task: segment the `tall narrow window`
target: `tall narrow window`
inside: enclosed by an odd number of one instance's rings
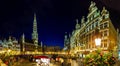
[[[94,29],[94,22],[92,25],[92,29]]]
[[[103,47],[103,43],[101,43],[101,49]]]
[[[100,27],[100,29],[103,29],[103,24],[101,24]]]
[[[104,47],[107,47],[107,43],[104,43]]]
[[[104,23],[104,28],[107,28],[108,27],[108,23],[106,23],[108,22]]]
[[[107,39],[105,39],[104,42],[104,47],[107,47]]]
[[[96,28],[98,26],[98,22],[96,22]]]
[[[106,29],[104,32],[104,36],[108,36],[108,34],[106,33],[108,33]]]

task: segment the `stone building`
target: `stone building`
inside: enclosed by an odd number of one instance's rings
[[[109,12],[104,6],[101,12],[98,8],[97,9],[96,3],[91,1],[91,4],[88,9],[89,11],[89,12],[86,18],[83,16],[81,20],[81,21],[80,25],[78,22],[80,21],[76,20],[76,23],[75,30],[72,31],[72,34],[69,39],[70,39],[70,49],[72,54],[77,53],[87,54],[88,53],[96,50],[97,46],[96,48],[95,40],[97,37],[101,38],[101,43],[100,48],[104,51],[113,51],[113,48],[114,50],[117,46],[118,38],[117,40],[118,33],[117,28],[116,30],[114,26],[111,21]]]

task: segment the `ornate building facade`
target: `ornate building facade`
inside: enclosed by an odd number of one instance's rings
[[[64,41],[64,46],[63,50],[67,50],[70,49],[70,38],[69,40],[70,37],[70,33],[68,37],[67,35],[67,32],[65,32]]]
[[[21,44],[20,42],[21,46],[21,50],[22,52],[29,51],[42,51],[42,42],[41,45],[38,45],[38,36],[37,27],[37,23],[36,14],[34,13],[33,27],[32,40],[33,43],[31,43],[25,42],[25,35],[23,34],[21,38]]]
[[[101,43],[100,48],[105,51],[111,51],[117,47],[117,43],[118,41],[117,36],[118,36],[117,32],[118,33],[114,26],[113,26],[112,22],[110,18],[109,11],[107,11],[107,10],[104,6],[101,12],[97,7],[95,2],[91,2],[91,5],[89,7],[89,12],[86,18],[85,19],[84,15],[81,20],[81,24],[78,23],[78,20],[76,20],[76,23],[75,30],[73,30],[72,34],[69,39],[70,39],[70,47],[71,53],[75,53],[80,52],[84,54],[84,53],[88,53],[92,51],[96,50],[95,37],[96,39],[98,35],[101,39]],[[85,20],[86,19],[86,22]]]
[[[35,50],[40,51],[42,51],[42,42],[41,45],[38,45],[38,38],[37,25],[36,14],[34,13],[33,27],[32,40],[32,42],[26,42],[25,39],[25,35],[23,34],[20,39],[20,41],[16,40],[15,38],[13,39],[14,38],[10,36],[7,41],[6,39],[4,40],[0,40],[0,50],[6,50],[4,49],[9,50],[7,49],[12,50],[24,52],[27,51],[37,51]]]
[[[15,39],[17,38],[9,36],[8,40],[4,39],[5,40],[0,40],[0,46],[1,46],[0,50],[6,50],[10,49],[14,51],[20,51],[20,43],[19,45],[18,40]]]
[[[38,38],[37,25],[36,14],[34,12],[34,17],[33,28],[32,39],[35,45],[38,46]]]

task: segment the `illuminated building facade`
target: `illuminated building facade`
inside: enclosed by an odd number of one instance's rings
[[[65,32],[64,41],[64,46],[63,50],[67,50],[70,49],[70,38],[69,40],[70,37],[70,33],[68,37],[67,35],[67,32]]]
[[[17,42],[19,41],[14,38],[16,37],[12,37],[10,35],[8,40],[4,39],[5,40],[0,40],[0,44],[1,48],[0,50],[6,50],[10,49],[16,51],[20,51],[20,44]]]
[[[42,42],[41,45],[38,45],[38,36],[37,27],[37,23],[36,14],[34,13],[33,27],[32,40],[33,43],[25,42],[25,35],[23,34],[21,38],[20,45],[21,43],[21,50],[22,52],[29,51],[42,51]]]
[[[37,25],[36,14],[34,14],[34,15],[33,28],[32,39],[34,44],[37,46],[38,46],[38,38]]]
[[[32,42],[26,42],[25,39],[25,35],[23,34],[20,39],[20,41],[19,41],[15,39],[16,38],[12,39],[13,37],[10,36],[8,40],[4,39],[6,40],[0,40],[0,49],[2,50],[6,49],[9,50],[7,49],[21,51],[21,52],[30,51],[37,51],[35,50],[40,51],[42,51],[42,42],[41,45],[38,45],[38,38],[37,25],[36,14],[34,14],[33,27],[32,40]]]
[[[86,18],[86,22],[85,19],[84,15],[81,20],[81,24],[78,23],[78,20],[76,20],[76,23],[75,30],[73,30],[72,34],[69,39],[70,39],[70,49],[72,53],[82,52],[82,53],[86,52],[88,53],[92,51],[96,50],[96,48],[95,39],[98,34],[96,33],[99,33],[99,37],[101,38],[101,44],[100,48],[105,51],[112,51],[112,50],[117,48],[117,44],[118,40],[117,38],[118,34],[117,34],[118,32],[113,25],[111,20],[110,17],[109,13],[105,7],[103,7],[102,11],[98,10],[98,9],[95,2],[91,2],[91,5],[89,7],[89,12]]]
[[[61,50],[60,46],[44,46],[43,49],[44,52],[56,52],[61,51]]]

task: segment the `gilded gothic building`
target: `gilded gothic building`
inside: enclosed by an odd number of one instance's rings
[[[89,9],[89,12],[86,18],[83,16],[81,20],[81,21],[80,25],[78,22],[79,22],[76,18],[76,23],[75,30],[73,30],[72,34],[69,39],[71,41],[69,41],[70,48],[71,52],[75,53],[80,52],[84,53],[85,51],[89,53],[90,52],[96,50],[95,38],[98,36],[101,38],[101,43],[100,48],[105,51],[109,51],[108,50],[110,51],[116,48],[117,48],[117,44],[118,40],[117,38],[118,34],[118,30],[116,30],[112,23],[112,21],[111,21],[109,12],[104,6],[101,12],[97,7],[95,2],[91,2],[91,6],[90,4],[88,11]],[[67,43],[69,43],[65,41],[65,46],[66,44]],[[66,40],[66,41],[69,40],[68,39]]]
[[[38,45],[38,36],[37,27],[37,23],[36,14],[34,13],[33,27],[32,40],[32,42],[26,42],[25,39],[25,35],[23,34],[20,39],[20,41],[19,41],[15,39],[16,38],[12,39],[13,37],[10,36],[8,40],[4,39],[6,40],[0,40],[0,48],[1,50],[8,49],[18,51],[24,52],[27,51],[42,51],[42,42],[40,43],[41,45]]]
[[[23,34],[21,38],[21,51],[24,51],[22,52],[27,51],[42,51],[42,42],[41,45],[38,45],[38,36],[37,27],[37,23],[36,14],[34,13],[33,27],[32,39],[33,43],[31,43],[25,42],[25,35]]]

